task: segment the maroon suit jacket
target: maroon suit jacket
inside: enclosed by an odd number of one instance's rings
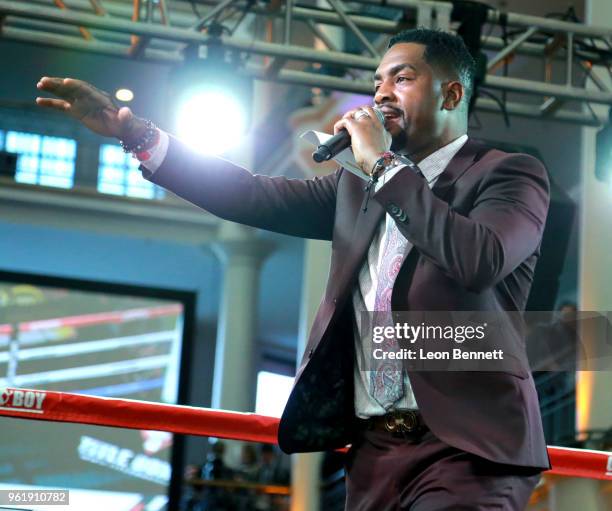
[[[470,139],[454,157],[431,190],[423,179],[408,171],[399,172],[371,198],[366,214],[360,211],[364,197],[364,181],[341,169],[325,177],[303,180],[253,174],[222,159],[197,155],[172,138],[163,166],[147,178],[223,219],[300,237],[331,240],[333,253],[327,288],[311,330],[308,344],[279,427],[279,443],[284,452],[302,452],[335,448],[350,443],[354,431],[352,306],[350,297],[366,252],[385,212],[391,214],[403,235],[414,245],[395,282],[392,305],[395,310],[522,311],[526,305],[549,203],[549,184],[543,164],[526,154],[505,154]],[[409,377],[422,414],[433,433],[448,444],[496,462],[549,469],[536,391],[527,364],[514,372],[415,372]]]

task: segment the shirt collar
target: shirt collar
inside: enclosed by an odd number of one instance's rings
[[[418,163],[418,167],[428,182],[429,183],[437,179],[440,174],[445,170],[451,160],[467,141],[468,137],[466,133],[432,153]]]

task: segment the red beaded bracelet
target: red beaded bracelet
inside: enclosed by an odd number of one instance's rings
[[[392,163],[396,156],[394,152],[388,151],[384,151],[386,152],[381,153],[379,158],[375,163],[371,171],[370,175],[377,177],[379,173]]]

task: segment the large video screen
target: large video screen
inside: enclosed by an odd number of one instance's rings
[[[179,378],[187,336],[185,324],[191,325],[190,316],[193,312],[193,296],[188,294],[69,281],[0,273],[0,387],[47,390],[115,398],[123,398],[175,404],[179,401]],[[69,490],[70,505],[60,509],[131,511],[151,511],[167,509],[171,469],[173,435],[165,432],[123,429],[0,417],[0,490],[57,489]],[[27,509],[40,509],[35,505],[28,505]]]

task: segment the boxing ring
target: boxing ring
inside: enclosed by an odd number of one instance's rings
[[[107,311],[11,324],[0,324],[0,340],[4,340],[7,350],[0,353],[0,362],[7,363],[9,369],[7,378],[0,378],[0,417],[18,420],[81,424],[145,431],[153,431],[245,441],[276,444],[279,419],[255,414],[166,404],[152,401],[128,399],[116,396],[134,391],[133,385],[128,389],[125,384],[87,388],[77,383],[84,378],[100,378],[110,375],[121,375],[165,366],[172,361],[171,347],[179,331],[166,328],[138,334],[84,338],[66,336],[67,329],[77,330],[92,326],[131,323],[146,319],[173,316],[182,312],[177,304],[150,307],[132,308],[119,311]],[[544,474],[612,481],[612,453],[598,451],[549,446],[548,451],[553,468]],[[37,371],[18,375],[19,362],[46,360],[50,357],[85,357],[76,367]],[[92,360],[85,358],[111,352],[119,347],[141,347],[155,348],[155,352],[133,360]],[[163,381],[139,381],[138,391],[153,385],[156,389],[163,387]],[[48,386],[72,384],[73,392],[40,389]],[[15,335],[18,331],[20,342],[14,345]]]
[[[86,424],[121,428],[153,430],[182,434],[276,444],[279,419],[250,413],[243,413],[194,407],[112,398],[82,395],[70,393],[14,388],[0,389],[0,415],[17,419]],[[612,453],[600,451],[549,446],[548,451],[552,466],[548,474],[612,481]]]

